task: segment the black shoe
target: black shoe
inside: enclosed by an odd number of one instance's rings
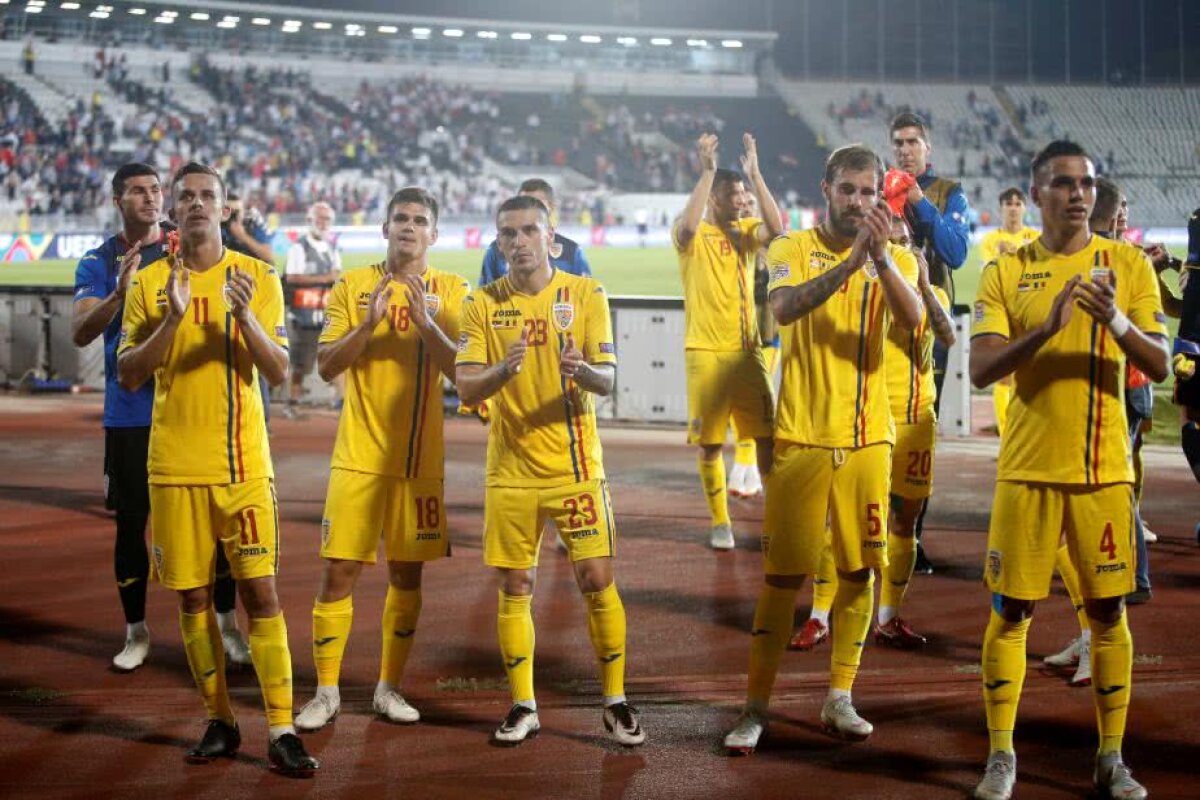
[[[1127,605],[1136,605],[1148,603],[1152,598],[1152,590],[1148,587],[1143,588],[1139,588],[1133,592],[1125,596],[1125,601]]]
[[[240,733],[238,727],[220,720],[213,719],[208,722],[204,735],[198,745],[187,753],[186,762],[196,764],[207,764],[219,757],[232,758],[237,752],[240,746]]]
[[[918,542],[914,567],[914,574],[931,575],[934,571],[934,564],[928,559],[922,546]]]
[[[303,778],[311,778],[320,767],[318,760],[308,755],[299,737],[292,733],[285,733],[270,743],[268,756],[272,769],[285,776]]]

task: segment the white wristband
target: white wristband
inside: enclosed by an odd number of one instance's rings
[[[1119,339],[1125,335],[1131,327],[1131,323],[1128,317],[1118,309],[1111,320],[1107,324],[1108,328],[1112,334],[1114,338]]]

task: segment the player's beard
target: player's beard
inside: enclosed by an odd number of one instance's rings
[[[830,225],[834,232],[840,236],[853,240],[857,235],[863,219],[863,214],[847,211],[837,211],[831,206],[830,211]]]

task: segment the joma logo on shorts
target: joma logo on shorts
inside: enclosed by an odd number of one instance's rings
[[[433,532],[418,532],[416,535],[416,540],[420,541],[437,540],[441,538],[441,534],[435,531]]]
[[[1096,565],[1096,574],[1100,574],[1124,571],[1128,569],[1127,562],[1121,562],[1117,564],[1106,564]]]
[[[887,544],[883,541],[877,541],[872,540],[868,541],[862,543],[865,548],[884,548]]]
[[[573,540],[580,540],[599,535],[598,529],[594,528],[589,529],[583,529],[570,532],[570,538]]]
[[[270,554],[268,548],[264,547],[246,547],[238,549],[238,556],[261,556]]]

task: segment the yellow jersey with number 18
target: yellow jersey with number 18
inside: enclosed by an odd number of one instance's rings
[[[273,266],[227,248],[220,262],[203,272],[192,272],[189,277],[191,301],[160,366],[154,371],[155,389],[148,461],[149,483],[161,485],[219,485],[240,483],[273,475],[257,369],[226,299],[225,286],[237,270],[250,275],[256,281],[250,311],[270,339],[284,348],[288,347],[281,282]],[[118,355],[146,341],[165,319],[168,310],[167,285],[170,274],[169,260],[162,258],[134,274],[127,292]]]
[[[756,350],[759,345],[757,320],[754,302],[754,279],[755,255],[761,246],[757,237],[761,219],[740,218],[728,232],[703,220],[686,246],[679,245],[677,227],[671,234],[679,261],[685,301],[685,348],[728,352]]]
[[[616,358],[608,302],[603,288],[595,279],[554,270],[550,283],[534,296],[516,290],[509,274],[469,295],[464,302],[457,364],[489,366],[505,359],[509,347],[524,335],[529,346],[521,369],[488,401],[492,410],[487,453],[486,482],[489,487],[550,487],[603,478],[602,451],[597,429],[593,396],[560,374],[561,352],[570,340],[590,364],[615,364]]]
[[[998,463],[997,479],[1047,483],[1096,485],[1134,481],[1124,403],[1126,356],[1107,328],[1075,305],[1067,323],[1014,371],[1014,388]],[[1048,251],[1039,240],[994,261],[983,269],[974,312],[973,337],[996,334],[1012,341],[1045,322],[1062,287],[1072,277],[1114,281],[1116,305],[1143,333],[1167,335],[1157,280],[1148,258],[1133,245],[1093,236],[1087,246],[1070,256]]]
[[[895,443],[895,428],[890,410],[884,366],[884,346],[891,322],[875,265],[868,261],[822,304],[790,325],[781,326],[782,352],[782,375],[776,419],[776,438],[807,445],[834,448],[857,448],[881,442]],[[769,292],[806,283],[847,260],[851,249],[835,250],[824,242],[817,228],[778,236],[768,250],[770,277]],[[918,270],[913,253],[889,243],[887,252],[908,283],[916,285]]]
[[[401,478],[442,478],[444,474],[442,383],[440,371],[412,322],[406,285],[393,279],[388,285],[393,290],[386,316],[375,328],[362,354],[346,371],[345,397],[331,467]],[[345,272],[332,289],[320,343],[335,342],[359,326],[368,314],[370,295],[387,268],[384,263]],[[427,313],[451,341],[457,340],[462,301],[470,287],[463,277],[428,267],[422,277],[425,288],[424,301]]]

